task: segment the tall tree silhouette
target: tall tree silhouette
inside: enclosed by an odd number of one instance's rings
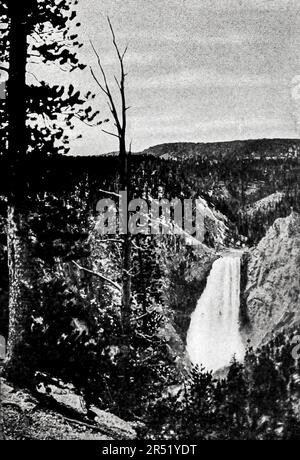
[[[99,79],[92,67],[91,70],[92,75],[98,86],[107,98],[109,108],[114,122],[115,132],[110,132],[103,129],[105,133],[118,139],[119,147],[120,177],[120,192],[125,192],[128,202],[130,195],[129,185],[130,181],[129,160],[131,151],[131,147],[127,151],[127,112],[129,108],[126,101],[126,75],[124,61],[127,51],[127,47],[121,53],[112,24],[108,17],[108,24],[112,35],[112,39],[120,71],[120,77],[115,79],[121,102],[119,110],[112,91],[111,86],[101,61],[101,57],[91,42],[93,49],[97,59],[98,65],[101,75]],[[131,235],[128,232],[128,214],[126,209],[126,215],[121,217],[121,222],[124,232],[122,236],[123,242],[123,259],[122,282],[122,316],[124,332],[128,331],[130,327],[131,307],[131,269],[132,247]]]
[[[26,77],[27,66],[33,56],[40,64],[52,62],[68,71],[85,68],[76,57],[76,50],[80,45],[77,34],[70,33],[69,22],[75,19],[76,14],[72,7],[78,1],[64,0],[58,1],[32,0],[24,0],[21,5],[15,0],[10,0],[2,4],[1,16],[7,22],[8,71],[9,75],[7,107],[8,117],[7,130],[3,129],[3,135],[8,137],[9,186],[8,193],[8,213],[7,236],[10,291],[9,296],[9,331],[8,352],[6,370],[15,379],[26,379],[26,343],[30,328],[30,318],[34,300],[32,295],[37,289],[38,274],[31,258],[31,239],[28,218],[30,207],[29,186],[23,172],[29,155],[45,155],[68,152],[69,143],[69,133],[72,129],[74,120],[78,118],[90,124],[95,122],[96,115],[89,104],[93,96],[90,92],[83,97],[71,84],[68,89],[62,86],[52,86],[44,81],[38,81],[38,84],[28,84]]]
[[[27,36],[28,32],[26,21],[29,9],[33,6],[31,2],[18,7],[15,2],[8,2],[8,12],[10,19],[10,29],[9,38],[10,44],[9,65],[8,102],[8,141],[10,160],[10,177],[8,199],[8,223],[7,227],[9,272],[10,286],[9,307],[10,315],[8,357],[9,366],[13,369],[21,364],[22,356],[22,346],[24,345],[25,321],[30,313],[30,291],[33,287],[30,278],[31,270],[28,266],[28,251],[26,241],[26,231],[24,227],[24,217],[22,207],[21,193],[22,188],[18,180],[20,162],[26,154],[26,74],[27,52]]]

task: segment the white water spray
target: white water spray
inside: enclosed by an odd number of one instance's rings
[[[196,309],[192,315],[191,322],[187,337],[187,350],[192,363],[204,367],[208,370],[216,371],[224,367],[229,365],[234,355],[238,361],[243,360],[245,351],[239,329],[240,289],[241,262],[239,254],[228,255],[217,260],[213,266],[207,282],[207,286],[197,305]]]

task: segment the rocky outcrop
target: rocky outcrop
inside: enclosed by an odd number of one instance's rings
[[[219,256],[216,252],[202,244],[201,246],[193,247],[178,253],[173,256],[168,265],[168,283],[166,293],[166,301],[174,315],[174,324],[175,328],[185,347],[186,336],[190,323],[191,314],[195,310],[197,303],[203,292],[206,286],[208,276],[211,270],[213,263],[217,260]]]
[[[300,319],[300,215],[293,212],[289,217],[277,220],[255,249],[250,252],[247,262],[246,282],[246,288],[242,295],[245,303],[250,327],[244,329],[244,340],[250,339],[253,346],[259,346],[272,332],[294,326]]]
[[[82,410],[78,411],[78,396],[71,391],[63,392],[57,387],[52,386],[48,401],[45,399],[41,400],[30,392],[26,390],[16,388],[3,379],[1,383],[0,393],[2,413],[2,426],[6,440],[131,440],[136,439],[137,435],[135,429],[134,424],[127,422],[114,415],[92,406],[89,411],[93,414],[93,419],[85,417]],[[73,414],[71,419],[66,413]],[[57,405],[52,403],[57,401]]]

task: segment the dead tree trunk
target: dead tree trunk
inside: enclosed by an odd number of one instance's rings
[[[102,130],[107,134],[117,138],[119,142],[120,183],[120,190],[127,193],[127,200],[130,201],[130,186],[129,155],[126,144],[127,128],[127,114],[128,108],[126,104],[126,92],[125,85],[126,75],[124,65],[124,59],[128,48],[121,54],[112,25],[108,18],[109,25],[112,35],[114,48],[115,48],[120,67],[120,79],[115,79],[119,92],[121,100],[121,109],[118,111],[108,80],[99,55],[93,45],[92,46],[97,57],[99,67],[102,77],[102,83],[97,77],[91,67],[91,72],[94,79],[107,98],[111,114],[112,114],[116,130],[116,133],[114,133]],[[131,287],[131,268],[132,246],[131,236],[126,229],[123,239],[122,264],[122,325],[125,333],[129,332],[130,328],[132,292]]]
[[[132,243],[131,237],[127,230],[123,237],[123,265],[122,280],[123,292],[122,299],[123,321],[123,326],[126,333],[130,330],[131,310],[132,283],[131,276]],[[128,203],[130,199],[129,166],[129,156],[126,147],[126,110],[125,112],[125,123],[123,133],[120,140],[120,182],[121,190],[127,192]],[[125,95],[125,89],[123,85],[121,88]],[[127,223],[128,221],[128,210],[127,212]]]

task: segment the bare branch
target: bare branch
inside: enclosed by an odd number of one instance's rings
[[[128,50],[128,45],[127,45],[122,55],[122,59],[123,61]]]
[[[108,278],[104,276],[99,273],[81,266],[76,262],[73,260],[72,262],[79,270],[84,271],[92,275],[97,277],[106,282],[114,287],[119,291],[122,292],[122,288],[119,284]]]
[[[120,82],[120,84],[118,81],[118,86],[120,91],[122,104],[122,134],[124,135],[126,131],[127,120],[126,113],[126,105],[125,86],[125,82],[126,76],[124,66],[124,58],[128,49],[128,47],[126,47],[124,53],[121,55],[118,44],[117,43],[115,33],[111,22],[109,16],[107,19],[112,35],[113,43],[119,60],[121,73]]]
[[[137,336],[148,342],[153,343],[153,340],[156,338],[153,336],[149,336],[145,334],[139,333],[141,332],[136,332],[136,336]]]
[[[133,241],[132,242],[133,248],[134,246],[137,250],[142,251],[144,252],[145,250],[146,249],[139,246]]]
[[[27,71],[28,74],[34,77],[35,81],[36,80],[40,85],[41,83],[37,77],[33,72],[29,71]]]
[[[154,312],[155,312],[155,311],[154,307],[151,311],[148,311],[142,315],[135,318],[134,319],[135,323],[136,322],[148,316]]]
[[[107,20],[112,34],[113,42],[114,46],[117,52],[118,56],[120,60],[122,59],[119,49],[119,48],[116,42],[116,38],[114,30],[110,19],[108,15]]]
[[[119,82],[116,76],[114,76],[114,78],[119,90],[121,90],[121,87]]]
[[[117,125],[118,131],[120,134],[122,128],[119,119],[117,110],[110,89],[105,71],[101,62],[100,56],[92,42],[91,40],[90,42],[93,50],[97,58],[98,64],[99,67],[103,78],[104,84],[104,86],[102,85],[101,84],[95,75],[92,69],[91,68],[93,77],[99,86],[104,92],[107,96],[110,102],[111,106],[111,111]]]
[[[102,133],[103,132],[106,134],[117,138],[120,139],[120,136],[114,133],[107,131],[104,129],[102,129]]]
[[[93,77],[97,84],[100,88],[103,93],[107,96],[108,96],[107,90],[106,90],[100,82],[99,80],[95,74],[95,73],[92,67],[90,65],[90,70]]]
[[[123,274],[124,272],[127,276],[131,277],[133,272],[133,268],[130,270],[123,269]]]
[[[116,196],[114,197],[121,198],[121,195],[114,192],[107,191],[100,189],[99,192],[109,195]]]
[[[89,424],[81,421],[69,418],[66,417],[60,414],[57,415],[67,422],[73,424],[77,424],[77,425],[86,427],[99,432],[104,433],[109,436],[112,436],[112,429],[107,425],[103,423],[102,422],[100,427],[99,423],[96,425]]]

